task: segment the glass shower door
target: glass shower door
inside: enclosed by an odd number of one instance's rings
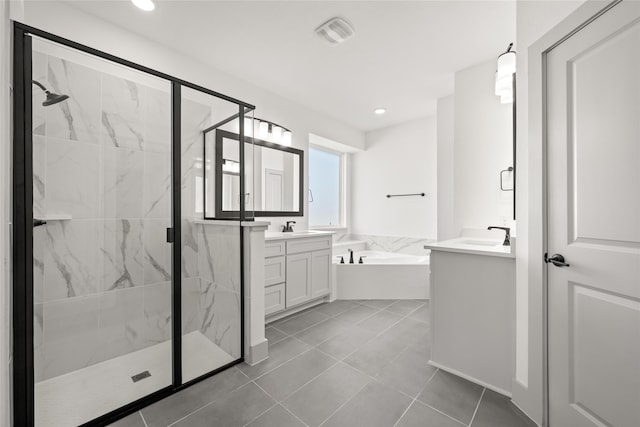
[[[171,244],[167,243],[166,230],[171,224],[171,84],[167,81],[34,36],[32,62],[33,92],[33,202],[35,419],[37,426],[75,426],[96,418],[172,384]]]

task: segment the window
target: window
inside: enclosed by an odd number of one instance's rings
[[[342,226],[342,155],[328,150],[310,147],[309,152],[309,224],[312,226]]]

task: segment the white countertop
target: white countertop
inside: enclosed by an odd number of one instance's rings
[[[225,220],[207,219],[197,218],[192,220],[195,224],[216,225],[237,226],[239,221],[235,220]],[[271,224],[269,221],[243,221],[239,224],[245,227],[267,227]]]
[[[503,246],[501,240],[472,237],[461,237],[459,238],[432,243],[424,246],[425,249],[480,255],[511,258],[515,258],[515,246]]]
[[[282,232],[265,232],[265,240],[268,241],[288,239],[306,238],[310,237],[327,236],[335,234],[335,231],[325,231],[310,230],[306,231]]]

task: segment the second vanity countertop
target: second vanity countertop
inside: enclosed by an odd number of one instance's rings
[[[515,258],[515,240],[511,242],[512,246],[503,246],[501,241],[491,239],[471,237],[462,237],[433,243],[424,246],[425,249],[480,255],[511,258]]]
[[[331,235],[336,233],[333,231],[321,231],[309,230],[307,231],[281,232],[265,232],[265,241],[271,241],[287,239],[295,239],[312,237],[327,236]]]

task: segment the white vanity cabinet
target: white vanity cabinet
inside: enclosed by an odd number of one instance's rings
[[[332,238],[331,234],[323,234],[310,233],[302,236],[298,235],[286,236],[286,232],[277,238],[268,238],[265,244],[265,313],[267,317],[280,314],[276,317],[282,317],[310,305],[315,301],[322,302],[321,298],[327,297],[331,293]]]

